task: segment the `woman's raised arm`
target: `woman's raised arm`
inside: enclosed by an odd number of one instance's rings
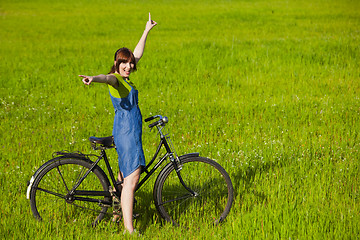
[[[151,19],[151,15],[149,12],[149,20],[147,21],[145,29],[137,45],[134,50],[134,55],[136,63],[140,60],[143,54],[146,42],[146,40],[150,30],[155,26],[157,25],[157,23]]]

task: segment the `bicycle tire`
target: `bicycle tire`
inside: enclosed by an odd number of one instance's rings
[[[195,226],[200,226],[201,223],[217,225],[224,221],[230,211],[233,201],[233,186],[230,177],[222,166],[210,159],[202,157],[188,157],[190,158],[181,159],[182,169],[180,173],[186,185],[196,192],[197,196],[191,195],[183,186],[180,182],[176,172],[172,163],[169,163],[160,173],[154,185],[154,197],[155,205],[159,213],[166,221],[178,226],[184,226],[188,227]]]
[[[77,200],[67,202],[65,197],[72,188],[92,165],[92,161],[73,157],[71,158],[57,158],[43,169],[35,178],[30,191],[30,203],[32,212],[35,218],[41,221],[52,222],[61,219],[67,222],[74,222],[79,220],[83,217],[91,220],[94,227],[103,219],[109,206],[105,206],[95,202],[85,202]],[[95,167],[78,187],[77,190],[98,191],[109,191],[110,184],[105,172],[98,166]],[[112,201],[111,197],[105,196],[87,196],[88,198],[101,199],[110,202]],[[87,211],[82,211],[85,209],[90,210],[92,214]]]

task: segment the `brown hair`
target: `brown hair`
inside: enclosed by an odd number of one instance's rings
[[[134,64],[133,71],[137,70],[136,69],[136,63],[135,58],[131,50],[127,48],[121,48],[116,51],[114,58],[115,63],[112,67],[109,73],[109,74],[117,72],[119,72],[119,67],[121,63],[125,63],[129,62],[133,64]]]

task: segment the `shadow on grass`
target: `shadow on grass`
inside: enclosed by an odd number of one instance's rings
[[[239,168],[237,172],[234,173],[230,176],[232,180],[234,188],[234,197],[235,195],[234,203],[241,207],[244,200],[247,195],[252,195],[256,200],[256,202],[261,203],[266,202],[268,197],[260,190],[256,186],[255,178],[267,173],[272,169],[279,168],[283,165],[281,163],[269,162],[263,163],[253,163],[246,168]],[[253,206],[248,206],[247,209],[251,210]]]
[[[162,223],[163,221],[156,209],[154,204],[152,191],[146,190],[148,191],[143,191],[139,190],[141,191],[136,192],[135,196],[136,202],[134,206],[134,214],[138,216],[134,220],[134,227],[141,232],[144,232],[148,226],[161,222]],[[108,208],[107,213],[103,220],[95,228],[108,228],[102,225],[112,226],[110,231],[114,230],[119,233],[122,233],[124,229],[123,221],[122,217],[117,223],[112,222],[113,215],[112,214],[113,208]]]
[[[134,207],[134,212],[139,214],[139,215],[136,219],[135,223],[135,227],[141,231],[144,232],[148,226],[160,223],[161,225],[165,222],[159,214],[156,209],[153,198],[153,192],[149,190],[145,191],[140,191],[136,193],[136,198],[137,202],[135,206]]]
[[[239,168],[237,172],[230,174],[234,190],[234,200],[232,209],[242,205],[246,196],[251,195],[259,204],[267,200],[267,196],[256,188],[255,182],[255,178],[267,173],[272,169],[281,167],[281,163],[267,162],[263,163],[254,163],[246,168]],[[135,197],[137,202],[134,208],[134,212],[140,214],[135,220],[135,227],[142,232],[145,232],[148,226],[155,225],[163,226],[166,222],[159,214],[156,209],[153,198],[153,192],[151,187],[136,192]],[[202,184],[202,188],[208,189],[206,195],[208,199],[212,200],[211,196],[215,196],[217,188],[211,186],[217,186],[220,182],[218,179],[214,178]],[[123,220],[119,224],[119,229],[123,229]],[[104,220],[107,221],[111,221],[111,216],[107,216]],[[177,185],[175,184],[172,190],[177,190]],[[247,206],[246,208],[251,211],[252,206]],[[196,185],[191,186],[196,189]],[[210,190],[214,188],[214,192]],[[111,211],[112,209],[107,210]]]
[[[179,221],[189,223],[186,219],[188,216],[184,219],[183,214],[190,210],[191,216],[190,223],[193,219],[197,223],[203,222],[203,223],[211,225],[218,218],[214,218],[216,215],[219,219],[224,210],[225,206],[220,199],[227,199],[227,186],[221,175],[212,177],[205,181],[187,181],[188,175],[192,179],[192,174],[182,176],[184,180],[192,190],[199,194],[200,197],[183,199],[180,204],[168,205],[169,209],[172,209],[171,216],[176,216],[173,220],[183,219]],[[172,223],[166,223],[164,219],[160,216],[155,207],[153,199],[153,194],[151,190],[146,191],[141,191],[136,193],[137,203],[134,210],[141,215],[136,220],[136,228],[144,232],[148,226],[156,224],[157,225],[170,224]],[[165,192],[165,196],[169,196],[169,199],[177,199],[189,193],[178,181],[175,184],[167,186]],[[183,227],[187,228],[194,224],[190,224],[189,226],[185,225]]]

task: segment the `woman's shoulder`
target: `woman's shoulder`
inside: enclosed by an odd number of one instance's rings
[[[114,97],[118,98],[122,98],[127,97],[129,93],[131,90],[131,86],[122,78],[120,74],[116,73],[111,73],[117,78],[118,82],[118,87],[116,88],[113,86],[109,85],[110,94]]]

